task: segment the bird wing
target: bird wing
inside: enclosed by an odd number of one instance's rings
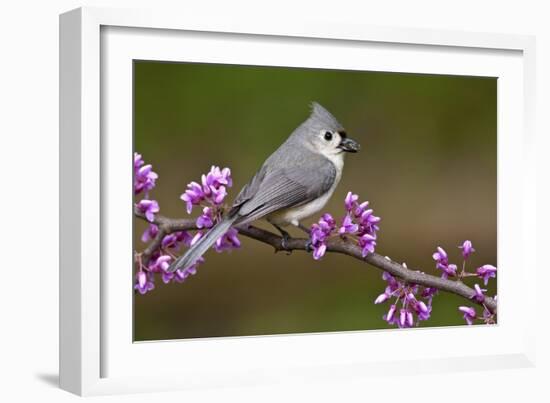
[[[332,162],[325,157],[318,155],[312,158],[306,158],[307,162],[273,169],[262,169],[241,192],[234,203],[234,210],[238,209],[238,223],[251,222],[278,210],[301,205],[320,197],[330,189],[334,182],[336,175],[336,169]]]
[[[234,211],[238,211],[239,208],[246,202],[253,198],[258,191],[267,171],[265,163],[258,172],[254,176],[251,181],[244,186],[239,193],[233,203],[232,208]]]

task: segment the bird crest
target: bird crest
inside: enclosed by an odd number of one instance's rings
[[[344,129],[343,127],[330,112],[318,103],[314,101],[311,104],[311,114],[309,119],[311,124],[312,124],[316,127],[326,128],[327,129],[336,131]]]

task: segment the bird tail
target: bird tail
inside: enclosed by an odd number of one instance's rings
[[[234,222],[238,217],[237,214],[233,216],[228,216],[223,219],[214,226],[201,238],[193,246],[187,250],[185,254],[176,259],[168,269],[169,272],[173,272],[179,269],[185,269],[193,264],[215,243],[217,239],[227,232]]]

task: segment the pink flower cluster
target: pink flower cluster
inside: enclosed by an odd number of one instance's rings
[[[155,200],[151,200],[148,198],[149,192],[155,187],[158,176],[152,169],[152,165],[144,163],[141,155],[137,153],[134,153],[134,194],[137,195],[141,193],[145,193],[145,198],[138,202],[136,206],[146,217],[148,221],[153,222],[155,214],[159,212],[160,208],[158,202]]]
[[[333,233],[336,227],[336,223],[333,217],[328,213],[323,214],[318,223],[314,223],[311,227],[310,232],[310,239],[311,245],[313,249],[313,258],[317,260],[321,259],[324,255],[327,248],[326,241]]]
[[[136,276],[136,280],[135,289],[142,294],[154,289],[154,275],[157,274],[161,276],[162,280],[165,284],[172,282],[182,283],[189,277],[196,274],[198,265],[205,261],[201,258],[191,266],[168,273],[168,269],[175,256],[173,252],[178,250],[183,245],[188,247],[193,245],[198,239],[186,231],[180,231],[165,236],[162,240],[160,248],[152,254],[146,267],[140,261],[140,269]],[[151,224],[147,230],[143,234],[142,239],[149,239],[151,232],[155,233],[158,229],[154,230],[155,225]]]
[[[327,213],[323,214],[319,221],[311,226],[310,233],[310,243],[313,250],[313,258],[317,260],[321,259],[325,254],[327,247],[326,241],[332,236],[337,234],[343,238],[350,236],[356,240],[361,248],[363,257],[375,250],[377,235],[379,228],[378,224],[381,219],[373,214],[373,210],[368,208],[369,201],[358,203],[359,196],[349,191],[344,201],[346,214],[341,220],[340,226],[337,228],[336,222],[332,216]]]
[[[483,280],[485,286],[489,280],[496,277],[497,268],[493,265],[487,264],[481,266],[476,269],[475,273],[471,273],[467,271],[466,263],[470,257],[475,251],[471,241],[465,240],[460,247],[463,259],[462,270],[458,273],[457,265],[449,263],[448,253],[442,247],[438,246],[436,251],[432,256],[436,263],[436,268],[442,271],[442,278],[455,277],[460,280],[466,277],[478,277]],[[457,309],[463,314],[463,317],[468,325],[473,325],[477,319],[487,324],[495,323],[495,316],[483,303],[486,297],[485,293],[487,290],[480,287],[479,284],[474,284],[474,293],[470,298],[483,305],[483,312],[481,316],[478,316],[474,307],[466,306],[461,306]],[[494,300],[498,299],[495,295]]]
[[[429,319],[432,309],[433,296],[439,292],[435,287],[428,287],[406,282],[384,271],[383,278],[387,283],[385,291],[377,297],[374,303],[379,304],[388,301],[392,304],[383,318],[388,324],[404,328],[418,326],[420,321]],[[496,277],[496,267],[488,264],[478,267],[474,273],[468,273],[466,266],[466,262],[475,251],[471,241],[467,240],[459,247],[462,251],[463,263],[462,268],[459,272],[457,265],[450,263],[448,253],[439,245],[432,256],[436,263],[436,269],[441,270],[441,278],[455,277],[460,280],[466,277],[480,277],[486,286],[489,279]],[[470,298],[483,306],[483,315],[478,316],[474,307],[462,306],[458,308],[468,325],[474,324],[477,319],[487,324],[496,323],[496,315],[484,305],[486,289],[482,288],[476,283],[473,288],[474,292]]]
[[[144,162],[141,155],[137,153],[134,153],[134,192],[136,195],[144,191],[146,196],[147,197],[149,191],[155,187],[158,176],[155,172],[152,171],[152,166],[149,164],[144,164]]]
[[[216,166],[212,166],[210,172],[202,175],[200,184],[194,181],[187,185],[187,189],[180,197],[186,204],[187,211],[189,214],[192,212],[193,206],[197,206],[204,202],[216,206],[220,206],[223,202],[227,194],[226,188],[232,186],[231,172],[229,168],[225,168],[221,169]]]
[[[377,297],[374,303],[379,304],[387,301],[391,302],[390,308],[383,318],[388,324],[397,326],[400,328],[409,328],[414,326],[418,326],[419,322],[429,319],[432,309],[432,299],[437,290],[433,288],[420,286],[416,284],[409,284],[391,275],[390,273],[384,272],[382,277],[387,283],[385,291]]]
[[[185,192],[180,197],[186,204],[187,213],[191,213],[194,206],[202,206],[202,214],[196,218],[196,225],[199,230],[193,234],[186,231],[175,232],[164,236],[161,241],[159,248],[152,253],[146,264],[142,262],[138,254],[138,270],[136,274],[134,288],[139,294],[144,294],[154,289],[155,285],[155,275],[159,275],[164,283],[181,283],[191,276],[196,275],[198,265],[204,262],[204,257],[200,258],[191,266],[171,272],[167,271],[170,265],[177,257],[176,253],[182,246],[189,247],[193,245],[203,236],[205,231],[213,227],[222,217],[224,210],[223,203],[227,195],[226,187],[232,187],[232,180],[229,168],[221,169],[213,165],[209,172],[201,176],[201,184],[194,182],[189,183]],[[152,241],[158,236],[159,230],[158,226],[154,223],[156,214],[161,210],[157,201],[148,198],[148,192],[155,187],[158,176],[152,169],[151,165],[145,164],[140,154],[134,153],[134,191],[136,195],[144,192],[146,197],[136,203],[136,207],[146,218],[151,223],[141,236],[141,240],[146,243]],[[218,252],[227,251],[241,247],[237,229],[231,228],[215,242],[213,248]]]

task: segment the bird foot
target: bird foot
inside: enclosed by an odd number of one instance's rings
[[[281,248],[287,252],[287,255],[290,255],[292,253],[292,249],[288,246],[288,242],[292,239],[289,233],[276,224],[272,223],[273,226],[280,232],[281,236]],[[277,249],[276,252],[278,251]]]
[[[313,247],[312,241],[311,240],[307,240],[305,245],[305,249],[307,253],[308,253],[312,252],[314,248]]]
[[[283,250],[285,250],[287,255],[288,255],[292,254],[292,249],[289,248],[288,243],[292,238],[291,237],[287,232],[283,232],[282,235],[281,246]]]

